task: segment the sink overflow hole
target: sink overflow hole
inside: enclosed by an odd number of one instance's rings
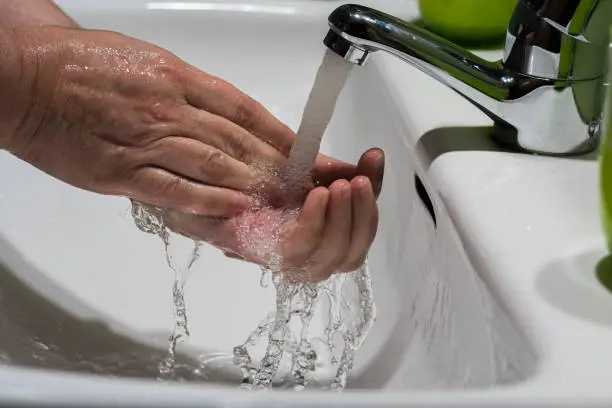
[[[415,174],[415,188],[420,199],[422,203],[425,207],[429,213],[435,226],[437,226],[437,222],[432,201],[428,194],[426,189],[418,175]]]

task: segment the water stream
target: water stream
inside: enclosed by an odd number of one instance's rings
[[[173,307],[175,322],[169,341],[167,357],[159,363],[159,379],[165,379],[174,377],[175,371],[175,361],[177,344],[189,337],[189,332],[186,305],[184,297],[184,289],[189,273],[199,256],[199,251],[202,243],[188,239],[169,230],[163,222],[163,210],[149,207],[137,202],[132,202],[132,215],[136,225],[141,231],[159,236],[164,244],[166,253],[166,260],[169,267],[174,272],[174,279],[172,291]],[[189,245],[181,245],[183,240],[191,241]],[[179,250],[186,247],[190,249],[186,253]]]
[[[367,265],[352,273],[334,275],[326,281],[315,284],[294,283],[285,278],[279,247],[281,226],[297,217],[300,208],[279,210],[264,206],[248,210],[246,216],[239,216],[236,224],[238,241],[253,253],[273,254],[267,270],[263,269],[260,284],[265,287],[272,282],[276,291],[275,309],[265,317],[245,341],[233,349],[233,363],[240,368],[243,376],[242,387],[249,389],[270,389],[274,387],[290,387],[298,391],[311,386],[339,390],[344,388],[351,371],[355,352],[361,345],[374,321],[375,310]],[[328,50],[320,66],[293,145],[284,177],[288,188],[301,188],[308,180],[325,131],[331,119],[339,95],[349,76],[352,66]],[[138,228],[145,232],[158,235],[165,244],[168,264],[175,276],[173,290],[175,325],[169,341],[168,357],[159,364],[161,379],[172,378],[176,345],[189,336],[186,307],[183,293],[188,274],[198,257],[200,242],[193,242],[189,253],[176,254],[172,241],[177,235],[167,229],[163,221],[163,210],[150,207],[134,202],[132,214]],[[327,325],[321,329],[312,324],[316,314],[320,317],[327,312]],[[265,222],[255,226],[249,214],[264,217]],[[255,356],[257,347],[264,350],[263,355]]]
[[[311,169],[319,152],[322,138],[328,125],[331,120],[338,98],[348,79],[353,66],[345,61],[332,51],[326,50],[323,60],[317,72],[313,86],[303,113],[302,119],[290,152],[287,178],[290,184],[298,185],[310,176]]]

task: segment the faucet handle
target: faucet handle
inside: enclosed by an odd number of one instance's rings
[[[604,72],[603,62],[606,50],[607,28],[612,22],[612,0],[519,0],[509,24],[503,62],[506,68],[518,73],[539,78],[569,80],[588,80],[603,76]],[[587,64],[589,69],[583,69]]]

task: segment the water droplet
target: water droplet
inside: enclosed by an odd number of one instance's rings
[[[269,286],[271,278],[272,272],[266,268],[262,268],[261,270],[260,285],[262,288],[266,288]]]

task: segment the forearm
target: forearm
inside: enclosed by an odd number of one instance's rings
[[[38,26],[50,25],[77,28],[78,24],[69,16],[65,13],[51,0],[0,0],[0,26],[17,26],[21,25]]]

